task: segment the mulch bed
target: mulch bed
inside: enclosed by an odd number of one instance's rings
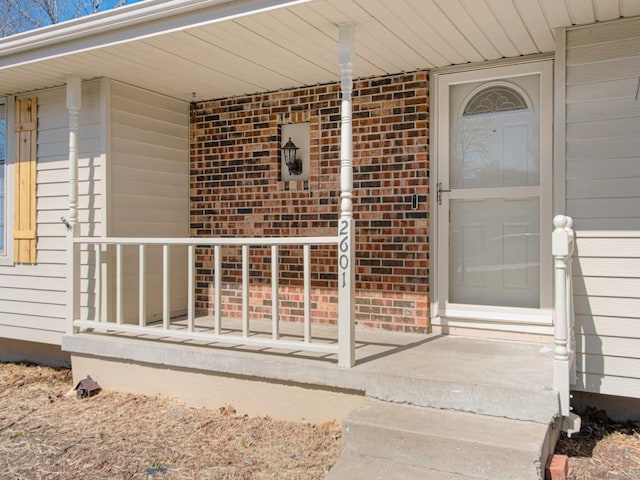
[[[81,400],[75,399],[70,370],[29,365],[0,364],[0,479],[24,480],[119,479],[167,480],[210,479],[321,479],[338,459],[341,448],[340,427],[332,422],[319,425],[279,421],[266,417],[239,416],[231,406],[215,410],[185,407],[182,403],[168,398],[155,398],[104,391],[93,397]]]
[[[640,422],[615,422],[608,417],[605,411],[591,408],[580,414],[582,421],[581,432],[569,438],[563,435],[556,446],[556,453],[569,456],[569,464],[574,470],[573,480],[640,480]]]
[[[24,480],[123,479],[161,480],[254,479],[321,479],[338,459],[341,448],[340,427],[332,422],[317,425],[279,421],[266,417],[240,416],[229,406],[217,410],[190,408],[175,400],[162,397],[155,398],[104,391],[96,396],[81,400],[74,398],[71,371],[31,365],[0,363],[0,479]],[[576,480],[640,480],[640,422],[615,423],[601,410],[591,409],[581,413],[582,431],[571,438],[561,437],[555,453],[567,455]]]

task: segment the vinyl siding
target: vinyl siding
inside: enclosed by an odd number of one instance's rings
[[[110,84],[110,119],[109,212],[109,234],[115,237],[187,237],[189,233],[189,149],[189,103],[113,81]],[[162,318],[162,260],[161,247],[147,247],[147,307],[148,319]],[[187,305],[187,265],[186,248],[173,247],[171,251],[171,310],[174,315],[184,313]],[[124,305],[125,321],[137,322],[138,308],[138,251],[134,248],[124,248]],[[115,272],[113,251],[110,255],[110,276]],[[115,300],[114,281],[111,285],[111,309]]]
[[[640,18],[636,18],[567,30],[566,71],[566,213],[573,217],[577,240],[577,257],[574,261],[574,284],[578,357],[578,390],[640,398],[640,238],[640,103],[638,96],[640,81]]]
[[[35,265],[0,265],[0,337],[56,344],[60,343],[61,333],[66,330],[66,230],[60,219],[68,216],[68,138],[69,134],[65,87],[60,87],[23,95],[18,98],[38,96],[38,119],[36,197],[36,230],[37,240]],[[82,110],[80,116],[79,145],[79,207],[80,229],[82,235],[100,235],[102,220],[101,177],[103,161],[102,142],[100,123],[100,86],[98,81],[83,82]],[[86,278],[93,263],[87,252],[83,252],[81,273],[83,277],[81,302],[85,313],[87,305],[93,301],[93,292],[88,292],[90,285]],[[13,216],[10,197],[7,214]],[[13,168],[7,170],[7,177],[13,176]],[[13,142],[14,138],[10,132],[6,141]],[[8,242],[11,242],[11,232],[7,232]]]

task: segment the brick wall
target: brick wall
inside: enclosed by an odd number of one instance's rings
[[[191,109],[191,235],[207,237],[264,236],[311,236],[336,235],[339,214],[340,84],[330,84],[196,103]],[[429,217],[428,98],[427,71],[356,80],[353,93],[354,171],[354,217],[356,221],[356,318],[359,324],[397,330],[427,332],[428,328]],[[315,322],[332,322],[337,318],[337,249],[333,247],[312,248],[312,317]],[[308,181],[283,182],[280,178],[280,130],[284,123],[310,122],[310,177]],[[281,317],[285,320],[300,320],[302,313],[302,248],[293,247],[280,250]],[[270,253],[268,249],[251,248],[251,315],[270,317]],[[226,247],[223,251],[223,315],[237,316],[241,310],[240,280],[241,251]],[[211,314],[213,306],[213,279],[212,250],[200,249],[197,255],[197,309]],[[412,195],[418,195],[418,209],[412,209]]]

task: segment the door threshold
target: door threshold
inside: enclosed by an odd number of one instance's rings
[[[513,321],[509,322],[501,320],[490,320],[474,318],[460,318],[439,316],[431,319],[433,333],[458,335],[508,340],[530,341],[546,343],[552,343],[554,328],[549,318],[549,323],[527,323],[520,321],[517,322]]]

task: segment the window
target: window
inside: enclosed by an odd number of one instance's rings
[[[6,104],[0,99],[0,255],[6,254],[5,242],[6,244],[6,224],[5,220],[6,216],[5,206],[6,188],[6,169],[5,165],[6,153]]]
[[[500,84],[493,84],[477,93],[469,100],[464,109],[463,116],[469,116],[487,113],[494,113],[506,111],[521,110],[525,110],[529,108],[525,96],[512,87]]]

